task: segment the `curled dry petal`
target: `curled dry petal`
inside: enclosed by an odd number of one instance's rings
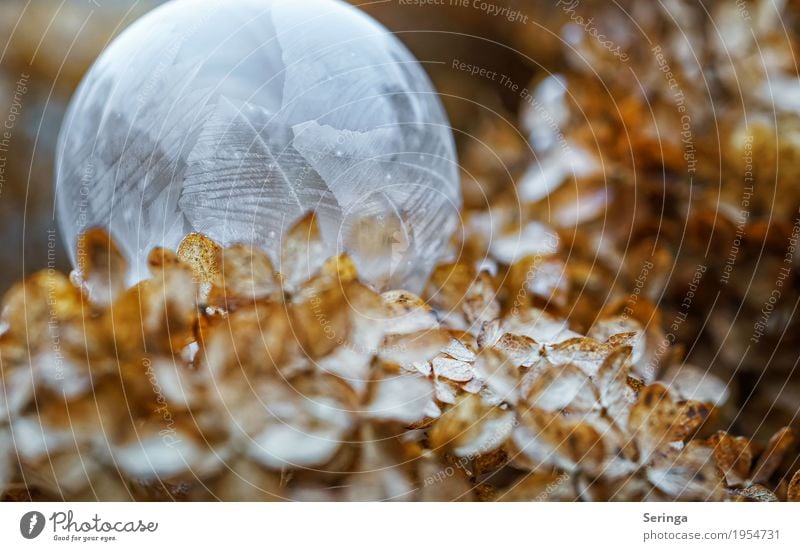
[[[627,345],[632,347],[631,363],[632,367],[632,375],[651,383],[654,379],[657,369],[664,359],[664,334],[652,319],[647,318],[648,325],[643,325],[637,318],[621,316],[611,316],[598,320],[591,328],[586,335],[611,346]],[[663,350],[659,353],[659,349]]]

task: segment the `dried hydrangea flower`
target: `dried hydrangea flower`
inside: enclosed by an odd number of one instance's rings
[[[783,499],[796,495],[785,464],[793,459],[793,433],[780,431],[765,448],[711,429],[727,397],[724,383],[697,368],[672,362],[677,356],[669,350],[648,376],[663,381],[647,385],[638,372],[650,364],[659,321],[650,308],[626,318],[613,309],[593,323],[587,336],[555,309],[546,310],[497,290],[493,277],[468,265],[448,264],[436,270],[423,299],[402,289],[379,293],[360,282],[352,262],[345,255],[327,259],[312,256],[297,236],[315,235],[313,217],[302,220],[286,239],[288,274],[275,273],[264,252],[236,245],[225,249],[201,236],[190,236],[179,253],[156,248],[149,257],[151,277],[127,289],[96,294],[86,282],[44,271],[19,284],[4,297],[0,343],[3,396],[0,424],[0,481],[6,496],[15,495],[24,480],[29,495],[55,499],[242,499],[417,500],[568,499]],[[95,232],[92,239],[113,251],[111,238]],[[104,281],[102,272],[86,271],[92,281]]]

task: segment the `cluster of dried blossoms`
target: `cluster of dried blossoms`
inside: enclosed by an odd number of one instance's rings
[[[690,359],[725,378],[742,413],[736,422],[747,432],[773,431],[797,418],[800,381],[795,374],[799,329],[797,320],[800,217],[798,117],[796,49],[798,22],[790,3],[765,1],[702,3],[673,0],[654,6],[635,2],[585,8],[612,43],[603,43],[578,28],[565,29],[564,65],[559,73],[536,81],[522,100],[521,134],[503,121],[487,122],[473,153],[465,157],[466,201],[476,212],[467,216],[468,223],[510,235],[534,221],[531,236],[548,231],[559,238],[558,250],[532,250],[542,259],[565,262],[565,283],[545,297],[583,331],[621,302],[641,306],[641,298],[660,306],[658,315],[670,341],[688,346]],[[624,60],[614,53],[613,44],[627,55]]]
[[[800,473],[792,475],[797,457],[792,430],[783,428],[765,445],[715,430],[725,414],[726,384],[659,348],[664,333],[642,311],[610,313],[597,320],[584,334],[573,331],[566,319],[537,307],[535,295],[554,280],[533,278],[533,288],[510,294],[507,282],[462,261],[438,266],[421,298],[401,289],[378,293],[360,282],[348,257],[325,258],[316,219],[309,214],[286,235],[278,275],[265,252],[241,245],[223,248],[201,235],[188,235],[176,253],[162,249],[151,251],[151,278],[126,289],[127,263],[104,231],[90,230],[78,243],[79,268],[71,278],[54,271],[41,272],[16,285],[4,298],[0,339],[0,488],[5,499],[356,500],[754,500],[800,499]],[[485,259],[506,272],[527,266],[509,261],[502,239]]]

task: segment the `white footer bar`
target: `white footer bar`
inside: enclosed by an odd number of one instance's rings
[[[420,549],[499,549],[506,547],[540,549],[551,544],[573,549],[582,544],[588,549],[693,549],[800,549],[799,504],[722,503],[608,504],[566,503],[426,504],[370,504],[348,503],[322,504],[279,503],[270,504],[170,503],[1,503],[0,514],[0,549],[96,548],[141,551],[144,547],[187,549],[189,545],[201,545],[203,549],[284,549],[301,544],[303,549],[335,549],[381,551]]]

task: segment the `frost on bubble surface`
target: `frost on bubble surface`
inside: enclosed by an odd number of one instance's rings
[[[58,215],[74,262],[78,234],[95,224],[108,228],[134,267],[132,280],[145,276],[147,251],[156,246],[175,248],[186,233],[200,232],[225,245],[242,242],[263,247],[278,266],[278,246],[285,231],[306,212],[316,210],[329,254],[349,252],[364,277],[380,288],[398,286],[420,289],[456,224],[460,202],[454,144],[444,111],[422,67],[393,35],[360,11],[334,0],[296,2],[263,0],[201,1],[176,0],[151,12],[125,31],[99,58],[74,97],[60,136],[57,164]]]

